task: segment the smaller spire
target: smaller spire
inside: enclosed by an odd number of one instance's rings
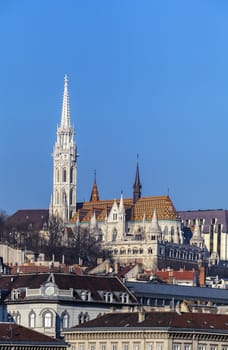
[[[119,206],[119,212],[120,214],[124,214],[125,212],[124,204],[123,199],[123,194],[121,190],[121,196]]]
[[[139,170],[138,157],[139,159],[138,153],[137,156],[137,163],[136,172],[135,181],[133,187],[133,202],[134,204],[139,200],[137,199],[141,198],[141,190],[142,186],[140,181]]]
[[[161,232],[160,229],[158,222],[156,211],[157,210],[154,210],[153,215],[151,222],[151,231],[154,232],[159,232],[159,233]]]
[[[194,230],[192,237],[190,240],[190,244],[193,245],[195,245],[201,248],[203,247],[204,243],[204,238],[202,237],[198,219],[196,219]]]
[[[90,220],[90,228],[95,228],[97,223],[96,220],[96,215],[95,211],[94,211],[92,216]]]
[[[93,201],[99,201],[99,193],[96,181],[96,169],[94,172],[94,181],[91,194],[90,199],[91,203]]]

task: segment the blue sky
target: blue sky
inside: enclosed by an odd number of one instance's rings
[[[131,197],[138,152],[143,196],[162,195],[169,193],[177,210],[217,208],[228,208],[228,187],[227,183],[228,153],[228,2],[224,0],[171,0],[143,1],[125,0],[38,0],[1,0],[0,5],[0,155],[1,162],[0,181],[0,209],[10,214],[19,209],[48,208],[52,186],[52,151],[56,136],[56,126],[60,121],[64,74],[68,73],[71,113],[71,118],[76,130],[76,140],[80,156],[78,160],[78,184],[77,201],[89,200],[95,169],[101,199],[119,198],[122,190],[125,197]]]

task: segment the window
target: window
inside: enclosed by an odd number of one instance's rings
[[[106,350],[106,344],[100,344],[100,350]]]
[[[112,234],[112,241],[116,241],[117,236],[117,232],[116,228],[114,228]]]
[[[15,315],[15,317],[14,318],[16,323],[19,324],[21,323],[21,316],[19,312]]]
[[[106,302],[112,302],[112,293],[110,292],[105,292],[104,294],[104,298]]]
[[[88,312],[86,312],[85,314],[84,312],[83,318],[83,322],[85,322],[89,321],[90,318]]]
[[[85,344],[84,343],[80,343],[79,346],[79,350],[85,350]]]
[[[58,184],[59,180],[59,171],[57,167],[56,169],[56,181]]]
[[[81,295],[81,299],[84,301],[88,301],[89,299],[89,292],[87,291],[82,291],[80,295]]]
[[[130,349],[129,348],[129,344],[127,343],[123,343],[123,348],[121,349],[126,350]]]
[[[70,170],[70,183],[73,183],[74,175],[74,170],[72,167]]]
[[[95,343],[90,343],[89,346],[89,350],[95,350]]]
[[[112,343],[111,349],[113,350],[117,350],[117,343]]]
[[[68,328],[69,326],[69,315],[66,311],[62,316],[62,328]]]
[[[184,346],[184,350],[191,350],[191,345],[189,344],[185,344]]]
[[[181,349],[181,345],[179,344],[173,344],[173,350],[180,350]]]
[[[73,202],[73,189],[71,189],[70,194],[70,204],[74,203]]]
[[[120,298],[122,303],[128,303],[129,301],[128,294],[123,292],[123,293],[120,294]]]
[[[35,328],[35,322],[36,316],[34,311],[31,311],[29,315],[29,327],[31,328]]]
[[[219,348],[215,345],[211,345],[210,348],[210,350],[217,350]]]
[[[133,350],[140,350],[140,344],[138,343],[134,343],[133,346]]]
[[[148,343],[146,347],[146,350],[153,350],[153,343]]]
[[[43,324],[44,328],[51,328],[52,326],[52,313],[49,311],[48,311],[44,313],[43,318]]]
[[[67,180],[67,172],[65,168],[63,170],[63,182],[66,182]]]
[[[206,350],[206,345],[205,344],[201,344],[198,346],[198,350]]]
[[[156,348],[156,350],[163,350],[163,344],[161,343],[157,343]]]

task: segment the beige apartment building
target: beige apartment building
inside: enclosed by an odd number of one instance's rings
[[[139,311],[139,312],[107,314],[78,326],[64,331],[63,334],[67,343],[71,345],[71,350],[228,350],[228,320],[226,315],[222,315],[172,312],[147,312]]]

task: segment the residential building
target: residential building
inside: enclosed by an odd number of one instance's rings
[[[128,309],[137,305],[137,299],[118,278],[113,277],[80,276],[73,274],[53,273],[39,274],[31,274],[3,276],[0,279],[1,303],[2,310],[0,314],[2,321],[7,321],[9,316],[17,323],[53,337],[60,337],[61,330],[94,318],[101,314],[116,310]]]
[[[63,334],[67,343],[71,344],[72,349],[87,350],[228,350],[228,324],[226,315],[220,315],[196,313],[159,312],[147,312],[140,310],[139,312],[123,313],[116,313],[108,314],[73,328],[65,330]]]

